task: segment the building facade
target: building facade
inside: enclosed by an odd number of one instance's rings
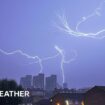
[[[20,84],[23,88],[28,89],[26,88],[31,88],[32,86],[32,75],[26,75],[26,76],[21,78],[20,80]]]
[[[84,105],[105,105],[105,86],[96,86],[94,87],[88,91],[86,93],[84,99]]]
[[[84,95],[83,93],[59,93],[57,94],[53,97],[50,99],[51,105],[83,105],[83,101]]]
[[[56,75],[52,75],[48,77],[46,77],[46,90],[49,91],[53,91],[56,87],[57,89],[57,76]]]
[[[42,73],[38,74],[38,75],[33,77],[33,87],[35,88],[44,89],[44,75],[45,74]]]

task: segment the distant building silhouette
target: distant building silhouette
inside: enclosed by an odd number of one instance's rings
[[[33,87],[35,88],[44,89],[44,74],[43,73],[39,73],[38,75],[33,77]]]
[[[30,95],[32,95],[28,98],[31,98],[32,105],[36,105],[38,104],[34,104],[43,99],[44,99],[45,95],[45,91],[41,89],[34,89],[36,88],[28,90],[30,91]]]
[[[26,86],[25,77],[21,77],[20,80],[20,84],[24,89]]]
[[[24,89],[31,88],[32,90],[32,88],[45,90],[48,91],[52,91],[56,88],[58,87],[57,80],[57,76],[56,75],[52,75],[50,76],[45,78],[45,77],[43,73],[39,73],[39,74],[34,76],[30,75],[26,75],[25,77],[21,77],[20,80],[20,84]]]
[[[53,91],[56,87],[57,89],[57,76],[56,75],[52,75],[48,77],[46,77],[46,90],[49,91]]]
[[[25,88],[31,88],[32,86],[32,75],[26,75],[26,76],[21,78],[20,80],[20,84],[23,88],[27,89]]]
[[[63,86],[64,90],[66,88],[68,88],[68,86],[66,82],[64,84],[63,82]]]
[[[27,89],[28,92],[29,90],[30,96],[31,97],[28,97],[24,98],[23,104],[20,105],[37,105],[37,103],[45,98],[45,91],[41,89],[31,88],[32,89]]]

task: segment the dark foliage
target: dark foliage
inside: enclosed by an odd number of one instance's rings
[[[0,91],[5,91],[3,92],[8,91],[19,91],[23,90],[21,86],[17,84],[14,80],[10,80],[4,79],[5,80],[0,80]],[[22,103],[22,101],[23,99],[19,97],[0,97],[0,105],[17,105],[21,103]]]

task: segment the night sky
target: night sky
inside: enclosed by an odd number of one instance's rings
[[[0,49],[1,49],[7,52],[11,52],[17,50],[21,50],[26,53],[32,56],[38,56],[41,58],[57,55],[57,52],[53,46],[57,45],[65,51],[65,55],[67,60],[73,57],[71,53],[71,49],[76,50],[78,55],[75,61],[64,65],[66,81],[69,85],[70,88],[90,87],[96,85],[105,85],[105,38],[101,39],[97,39],[84,37],[77,37],[71,36],[66,33],[59,30],[55,27],[55,23],[59,23],[59,18],[58,20],[57,14],[62,14],[64,11],[67,16],[69,23],[74,30],[77,23],[83,16],[87,16],[93,12],[95,8],[97,8],[101,0],[0,0]],[[19,82],[19,78],[27,74],[35,75],[39,72],[39,68],[40,70],[39,64],[29,64],[35,61],[33,59],[28,59],[20,54],[19,53],[11,55],[7,55],[0,52],[0,78],[8,78],[15,79]],[[80,26],[79,29],[83,32],[96,32],[100,30],[105,28],[105,3],[100,16],[95,16],[91,18]],[[61,56],[57,56],[59,57],[42,62],[43,66],[43,72],[48,76],[51,74],[57,74],[59,83],[62,84],[62,79],[61,70],[60,66]]]

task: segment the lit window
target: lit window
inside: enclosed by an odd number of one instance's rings
[[[81,105],[84,105],[84,101],[83,102],[82,100]]]
[[[60,103],[55,104],[58,105],[60,105]]]
[[[69,101],[67,100],[65,101],[66,105],[69,105]]]
[[[52,102],[52,99],[49,101]]]

